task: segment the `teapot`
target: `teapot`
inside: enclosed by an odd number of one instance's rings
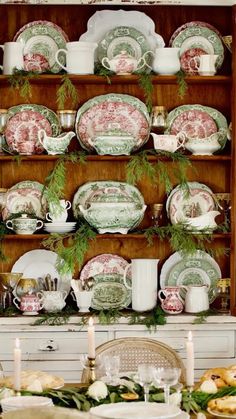
[[[209,299],[208,295],[209,287],[208,285],[189,285],[187,286],[183,285],[179,288],[186,290],[185,303],[185,312],[190,313],[197,313],[203,311],[205,311],[209,309]]]
[[[118,54],[110,59],[107,57],[103,57],[102,62],[102,64],[105,68],[114,72],[118,75],[127,75],[132,73],[141,69],[145,66],[151,68],[147,62],[146,63],[145,56],[148,54],[153,54],[152,51],[146,51],[140,59],[138,60],[134,57],[128,54],[127,51],[123,50]]]
[[[44,129],[40,129],[38,132],[38,139],[39,143],[43,146],[50,155],[64,154],[66,151],[69,144],[71,140],[75,135],[75,132],[71,131],[64,133],[63,133],[56,137],[49,137]]]

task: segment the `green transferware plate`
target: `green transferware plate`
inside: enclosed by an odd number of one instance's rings
[[[144,34],[138,30],[133,27],[123,26],[120,26],[108,31],[105,35],[103,39],[98,43],[97,54],[98,59],[101,63],[104,57],[106,57],[110,60],[116,56],[122,52],[120,51],[125,51],[137,60],[139,60],[144,54],[148,52],[151,48]],[[146,54],[145,59],[148,65],[151,66],[152,58],[152,54]],[[137,73],[150,72],[150,68],[148,66],[144,66],[143,68],[137,71]]]
[[[127,289],[124,284],[122,275],[114,274],[104,274],[94,275],[95,283],[93,290],[93,296],[91,304],[91,307],[97,310],[117,308],[118,309],[127,308],[131,302],[131,290]],[[127,278],[127,282],[131,285],[131,281]]]
[[[217,262],[207,253],[199,250],[192,256],[182,257],[179,252],[177,252],[170,256],[164,264],[160,276],[160,281],[161,289],[170,286],[195,285],[209,285],[209,302],[212,303],[215,298],[214,292],[217,285],[217,281],[221,278],[221,271]],[[181,289],[180,293],[183,299],[185,297],[186,291]]]
[[[212,29],[208,27],[203,25],[201,26],[200,22],[190,22],[187,27],[187,23],[185,29],[181,30],[179,34],[175,36],[175,37],[172,41],[171,46],[180,48],[180,56],[185,52],[186,48],[186,41],[190,38],[201,37],[205,39],[211,44],[214,49],[214,54],[218,55],[216,62],[216,68],[220,68],[224,60],[224,47],[223,42],[219,34]],[[190,48],[199,47],[198,43],[197,45],[193,44]]]
[[[14,37],[14,41],[20,42],[23,46],[24,62],[25,71],[36,71],[40,73],[45,71],[50,70],[54,73],[58,73],[61,69],[61,68],[55,59],[56,52],[60,49],[66,49],[66,44],[69,40],[67,35],[59,26],[52,22],[40,20],[27,23],[18,31]],[[66,58],[64,53],[59,53],[59,60],[64,66],[66,62]]]
[[[203,129],[204,127],[204,123],[208,124],[211,118],[216,125],[219,131],[220,129],[224,134],[219,141],[221,145],[221,149],[223,149],[226,143],[227,139],[228,125],[226,117],[222,113],[216,109],[211,107],[197,104],[192,105],[182,105],[174,109],[168,114],[167,119],[167,128],[165,132],[171,135],[173,126],[175,123],[176,118],[182,116],[183,121],[182,128],[179,132],[184,132],[185,123],[185,119],[184,114],[188,115],[192,111],[197,115],[198,113],[202,116],[206,115],[205,123],[203,119]],[[207,124],[206,127],[207,129]]]

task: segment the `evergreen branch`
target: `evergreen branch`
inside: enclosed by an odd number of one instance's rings
[[[3,247],[3,242],[5,234],[7,234],[7,229],[4,222],[0,222],[0,261],[2,262],[6,262],[8,261],[8,257],[5,255]]]
[[[31,79],[38,76],[40,74],[36,72],[28,72],[23,70],[19,70],[15,68],[12,74],[8,76],[8,80],[12,89],[15,90],[19,90],[19,93],[22,98],[27,102],[29,102],[32,95],[30,80]]]
[[[126,167],[126,178],[128,183],[135,184],[139,181],[140,181],[143,176],[147,176],[152,182],[156,182],[156,170],[152,164],[148,161],[147,153],[146,151],[143,151],[131,156],[129,161]]]
[[[215,315],[219,314],[218,313],[218,310],[214,309],[210,309],[208,310],[202,311],[198,313],[195,314],[196,318],[194,319],[193,324],[202,324],[206,322],[208,316]]]
[[[72,309],[72,308],[67,306],[64,311],[55,312],[47,313],[40,313],[40,318],[36,319],[32,324],[33,326],[46,324],[47,325],[51,326],[55,326],[67,324],[70,318],[70,316],[77,313],[77,310]]]
[[[65,103],[67,99],[71,99],[72,107],[76,107],[78,106],[79,98],[78,92],[76,88],[67,74],[64,74],[62,77],[60,86],[57,90],[56,96],[56,100],[58,107],[58,109],[64,109]]]
[[[78,163],[79,164],[85,164],[86,160],[86,153],[82,151],[83,152],[75,152],[63,155],[59,157],[53,169],[46,178],[45,181],[42,196],[45,195],[48,202],[55,204],[57,207],[59,204],[59,200],[64,198],[64,192],[66,181],[66,168],[65,166],[68,161],[74,164]]]
[[[144,73],[140,73],[142,74],[138,74],[139,78],[139,85],[142,89],[144,92],[145,102],[149,113],[151,114],[152,110],[152,101],[154,86],[153,88],[152,78],[150,74]]]
[[[94,73],[100,76],[105,77],[108,84],[111,85],[111,80],[110,76],[114,75],[116,74],[112,71],[105,68],[101,63],[97,62],[96,61],[95,66]]]
[[[67,234],[50,234],[48,238],[42,241],[43,246],[57,253],[59,257],[56,267],[57,267],[59,273],[62,274],[74,273],[76,266],[80,269],[83,263],[85,255],[89,248],[89,242],[96,237],[96,232],[91,228],[89,224],[83,222],[75,233]]]
[[[164,185],[165,189],[166,192],[168,193],[172,190],[173,186],[170,178],[166,164],[160,160],[159,160],[156,165],[156,172],[158,172],[160,183]]]
[[[129,315],[130,319],[129,321],[129,325],[141,324],[146,326],[149,330],[152,329],[156,330],[157,326],[166,324],[166,314],[159,305],[149,312],[143,313],[141,313],[141,314],[134,311],[131,315]]]
[[[108,310],[101,310],[96,313],[95,311],[95,316],[96,314],[98,315],[99,323],[103,325],[113,324],[117,322],[118,322],[119,318],[123,316],[122,312],[118,309],[115,308]]]
[[[185,95],[188,88],[188,87],[187,83],[185,79],[186,75],[183,70],[181,70],[176,74],[177,78],[178,90],[178,97],[179,95],[180,99],[183,99]]]

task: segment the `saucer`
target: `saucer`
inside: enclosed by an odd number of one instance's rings
[[[26,311],[22,312],[22,315],[29,316],[34,316],[39,314],[39,312],[37,311]]]
[[[50,233],[66,233],[71,231],[75,229],[77,223],[75,222],[50,222],[48,223],[44,223],[44,230]]]

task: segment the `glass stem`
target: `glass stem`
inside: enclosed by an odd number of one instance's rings
[[[149,401],[149,385],[144,384],[144,401],[147,402]]]
[[[165,403],[169,404],[170,402],[170,396],[169,398],[170,394],[170,390],[168,385],[165,385],[164,388],[164,399]]]

